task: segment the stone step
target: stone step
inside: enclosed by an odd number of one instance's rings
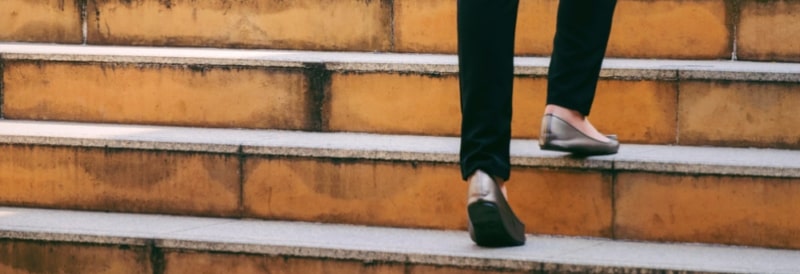
[[[526,246],[512,248],[488,249],[475,246],[465,231],[445,231],[387,228],[311,223],[183,217],[156,215],[81,212],[0,207],[0,273],[165,273],[331,273],[796,273],[800,272],[800,251],[694,244],[666,244],[614,241],[601,239],[554,237],[529,235]]]
[[[319,222],[395,227],[464,230],[466,226],[466,185],[460,179],[457,149],[460,140],[450,137],[413,136],[230,129],[213,129],[0,120],[0,205],[105,211]],[[535,141],[513,140],[510,202],[527,226],[527,233],[651,241],[694,242],[800,249],[800,219],[796,218],[800,208],[800,151],[789,150],[636,145],[623,145],[618,155],[578,159],[562,153],[539,151]]]
[[[445,53],[456,53],[456,1],[442,0],[396,0],[366,1],[294,0],[229,1],[225,0],[116,1],[106,0],[82,1],[47,0],[43,1],[5,0],[0,3],[0,41],[14,41],[162,46],[222,47],[316,50]],[[608,51],[609,56],[629,58],[716,59],[732,59],[775,61],[800,61],[800,1],[717,0],[667,0],[657,1],[619,0]],[[549,56],[551,51],[558,0],[525,0],[520,3],[516,52],[521,55]]]
[[[460,107],[458,96],[457,57],[452,55],[393,54],[379,53],[117,47],[20,44],[0,44],[2,79],[2,116],[7,119],[52,120],[210,127],[221,127],[450,136],[458,136],[460,127]],[[730,146],[800,149],[800,112],[794,102],[800,102],[800,64],[755,62],[609,59],[605,62],[591,119],[601,131],[617,133],[625,143]],[[541,114],[545,101],[547,58],[521,57],[516,59],[516,86],[512,132],[516,138],[537,138]]]

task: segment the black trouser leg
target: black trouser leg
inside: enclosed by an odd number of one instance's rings
[[[507,179],[510,173],[509,150],[511,130],[514,40],[518,4],[518,0],[458,0],[458,46],[460,77],[460,87],[462,118],[461,147],[460,159],[462,175],[464,180],[478,168],[493,176],[497,176]]]
[[[547,104],[552,104],[575,110],[585,115],[589,115],[594,98],[599,74],[609,37],[616,0],[560,0],[557,18],[557,28],[554,43],[554,49],[549,69]]]
[[[462,112],[461,171],[465,179],[478,168],[492,175],[507,179],[510,172],[509,153],[513,72],[514,35],[518,4],[518,0],[458,0],[458,34],[461,102]],[[593,101],[599,73],[609,36],[616,0],[560,0],[556,36],[554,40],[554,50],[549,71],[547,103],[562,106],[588,115]]]

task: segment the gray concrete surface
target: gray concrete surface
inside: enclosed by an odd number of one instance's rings
[[[800,251],[711,245],[628,242],[600,239],[553,237],[529,235],[526,246],[509,248],[483,248],[474,246],[466,232],[372,227],[311,223],[222,219],[152,215],[86,212],[0,207],[0,239],[73,242],[99,244],[155,245],[160,248],[171,248],[204,252],[244,252],[252,254],[284,255],[328,259],[348,259],[361,261],[505,268],[518,270],[565,269],[588,271],[616,272],[638,270],[666,270],[715,273],[800,273]]]
[[[20,144],[76,146],[104,148],[147,149],[212,153],[243,153],[247,155],[271,155],[390,160],[458,163],[459,138],[448,137],[386,135],[353,133],[329,133],[264,130],[218,129],[173,127],[4,120],[0,120],[0,143]],[[703,175],[725,175],[800,178],[800,151],[794,150],[670,146],[623,144],[617,155],[576,158],[565,153],[540,151],[536,140],[513,140],[511,146],[513,165],[517,166],[594,169],[628,171],[664,172]]]
[[[457,58],[453,55],[381,53],[345,52],[316,52],[308,51],[177,48],[68,45],[56,45],[13,43],[0,43],[0,55],[3,59],[14,60],[38,60],[100,62],[185,64],[244,66],[302,67],[309,63],[325,64],[326,69],[352,71],[383,71],[446,74],[458,72]],[[696,80],[728,80],[743,81],[800,82],[800,63],[748,62],[744,61],[621,59],[610,59],[605,60],[601,77],[629,79]],[[546,75],[549,58],[533,57],[516,57],[515,62],[515,73],[521,75],[541,76]]]

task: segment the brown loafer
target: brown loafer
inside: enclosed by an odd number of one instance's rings
[[[469,221],[469,232],[472,239],[478,246],[493,247],[518,246],[524,244],[526,239],[524,234],[525,228],[524,224],[518,219],[511,209],[498,185],[492,177],[481,170],[477,170],[473,175],[468,178],[469,187],[468,202],[467,208]]]
[[[562,119],[552,114],[546,114],[543,118],[539,142],[541,150],[548,150],[568,152],[575,154],[587,156],[594,155],[604,155],[617,153],[619,148],[619,142],[615,135],[608,135],[610,141],[606,142],[595,139],[585,134],[573,126]]]

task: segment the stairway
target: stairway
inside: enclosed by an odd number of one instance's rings
[[[557,0],[522,0],[518,26],[510,201],[530,233],[526,247],[486,250],[472,245],[466,233],[465,192],[458,170],[458,135],[460,115],[455,48],[455,1],[431,0],[329,1],[325,0],[211,1],[5,0],[0,5],[0,172],[0,273],[511,273],[800,273],[800,237],[800,112],[793,102],[800,102],[800,20],[800,4],[793,1],[719,0],[619,1],[607,59],[604,63],[592,120],[601,131],[617,133],[623,145],[618,155],[583,158],[539,150],[536,144]]]

